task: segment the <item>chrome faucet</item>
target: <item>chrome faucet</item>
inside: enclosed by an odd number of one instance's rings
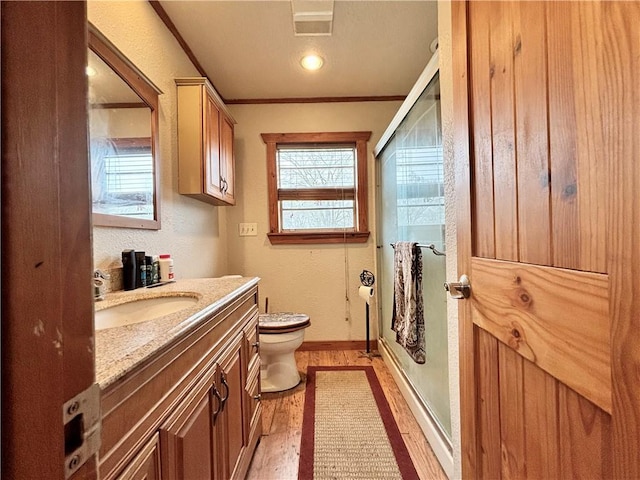
[[[94,293],[94,300],[104,300],[106,292],[106,286],[104,280],[108,280],[111,278],[110,275],[99,269],[96,269],[94,272],[92,281]]]

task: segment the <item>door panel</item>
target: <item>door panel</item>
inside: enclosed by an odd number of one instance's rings
[[[636,167],[640,148],[640,30],[640,4],[634,2],[456,2],[452,5],[456,181],[458,216],[459,273],[470,275],[472,296],[460,305],[462,456],[463,478],[640,478],[640,460],[636,452],[640,439],[640,298],[632,286],[640,271],[640,196],[640,169]]]
[[[608,279],[606,275],[492,260],[472,258],[474,323],[485,329],[514,350],[607,411],[611,411],[610,341],[609,334],[610,324],[608,314]]]

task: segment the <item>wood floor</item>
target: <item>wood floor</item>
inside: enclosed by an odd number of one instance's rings
[[[262,394],[263,412],[263,435],[256,451],[247,476],[247,480],[292,480],[297,478],[305,389],[304,375],[303,382],[294,389],[284,392]],[[381,358],[370,359],[361,357],[356,349],[344,351],[309,351],[295,352],[299,371],[305,373],[308,366],[372,365],[381,384],[415,467],[421,479],[443,479],[447,478],[407,405],[387,367]]]

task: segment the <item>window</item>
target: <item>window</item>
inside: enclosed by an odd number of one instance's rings
[[[267,146],[267,162],[270,232],[268,236],[272,244],[319,243],[365,243],[369,235],[367,217],[367,153],[366,144],[372,132],[342,132],[338,133],[305,133],[261,134]]]
[[[100,137],[91,139],[92,177],[92,196],[93,212],[112,215],[121,215],[133,218],[139,218],[153,220],[154,216],[154,169],[150,138],[108,138]]]

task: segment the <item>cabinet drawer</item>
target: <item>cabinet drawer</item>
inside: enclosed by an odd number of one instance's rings
[[[244,329],[247,357],[247,368],[250,372],[254,367],[254,363],[259,363],[259,345],[258,322],[258,315],[256,314],[248,323]]]
[[[254,368],[249,371],[246,390],[248,395],[249,407],[249,412],[248,417],[250,426],[249,431],[251,431],[260,411],[260,406],[261,402],[260,398],[261,394],[260,383],[260,367],[259,362],[254,364]]]

